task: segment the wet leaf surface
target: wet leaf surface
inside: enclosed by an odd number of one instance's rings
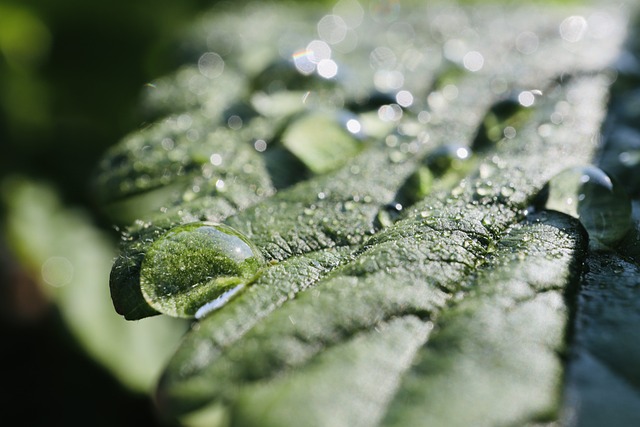
[[[210,415],[231,425],[337,425],[469,425],[482,419],[482,425],[531,425],[559,420],[567,412],[579,426],[587,413],[572,403],[596,399],[608,386],[575,385],[585,374],[580,362],[616,367],[615,374],[630,390],[620,402],[620,420],[633,419],[635,374],[623,341],[633,331],[620,326],[613,341],[621,351],[599,354],[614,324],[636,324],[618,294],[596,296],[622,305],[598,330],[586,326],[607,319],[589,299],[598,264],[609,265],[602,244],[618,249],[631,271],[637,266],[627,256],[638,243],[618,228],[611,238],[598,213],[579,205],[573,212],[545,202],[571,197],[559,194],[553,180],[564,170],[588,167],[601,153],[600,132],[611,119],[612,64],[621,53],[625,20],[615,8],[550,6],[412,6],[411,13],[382,15],[367,11],[362,25],[347,24],[351,15],[314,18],[296,8],[249,6],[242,14],[206,18],[194,26],[189,45],[201,76],[193,81],[222,78],[231,69],[245,89],[221,94],[183,86],[179,72],[162,80],[162,90],[146,101],[171,117],[129,136],[106,157],[98,181],[110,201],[131,202],[140,218],[124,231],[120,254],[111,272],[111,291],[117,311],[133,320],[168,311],[154,301],[171,301],[183,277],[198,277],[180,288],[180,301],[191,314],[212,298],[214,308],[193,325],[169,363],[157,389],[158,409],[167,417],[196,423]],[[210,264],[224,265],[193,253],[202,245],[169,245],[156,257],[164,236],[205,220],[232,227],[268,261],[259,276],[243,281],[243,289],[218,303],[219,292],[210,293]],[[153,214],[136,207],[136,198],[159,191],[167,194]],[[183,266],[190,271],[162,285],[154,278],[169,266]],[[608,198],[588,205],[621,213]],[[238,39],[225,50],[214,40],[221,35]],[[582,203],[579,176],[570,189]],[[565,354],[573,355],[565,378]],[[561,400],[566,377],[569,400]]]

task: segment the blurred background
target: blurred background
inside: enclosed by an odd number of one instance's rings
[[[172,47],[182,28],[204,9],[223,6],[212,0],[92,0],[0,0],[0,337],[3,396],[0,406],[6,420],[18,420],[19,425],[161,426],[155,416],[149,393],[159,371],[187,326],[183,322],[158,317],[140,322],[126,322],[114,312],[109,296],[108,277],[119,237],[117,231],[96,211],[89,190],[89,178],[103,152],[123,136],[143,125],[137,106],[143,84],[174,69],[177,64]]]
[[[177,46],[185,29],[202,11],[241,7],[241,3],[210,0],[55,0],[0,0],[0,338],[3,396],[0,405],[5,420],[19,420],[20,425],[158,426],[171,424],[156,417],[151,392],[161,370],[188,326],[184,321],[160,316],[129,323],[114,312],[107,283],[120,236],[118,230],[102,215],[91,196],[90,179],[104,151],[131,132],[145,125],[139,102],[145,84],[176,69],[180,62]]]

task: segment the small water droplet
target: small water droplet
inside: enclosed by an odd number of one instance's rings
[[[383,228],[391,226],[399,217],[403,209],[403,205],[400,203],[395,201],[385,205],[378,213],[377,218],[378,225]]]
[[[234,130],[238,130],[242,128],[243,124],[243,120],[240,116],[236,115],[232,115],[228,118],[227,123],[229,127],[230,128]]]
[[[378,110],[378,117],[384,122],[394,122],[398,121],[402,118],[403,112],[401,107],[397,104],[393,103],[394,104],[389,104],[381,106]]]
[[[622,187],[602,170],[594,166],[578,166],[564,170],[551,179],[541,193],[536,204],[540,207],[565,213],[579,219],[587,231],[590,237],[606,245],[614,244],[625,236],[631,225],[631,204],[629,198]]]
[[[495,103],[486,114],[472,145],[473,151],[480,151],[491,147],[503,138],[512,138],[516,136],[518,129],[531,113],[531,109],[525,107],[532,105],[535,100],[535,96],[542,93],[536,90],[531,91],[522,92],[517,96],[510,96]]]
[[[472,72],[480,71],[483,67],[485,62],[484,57],[480,52],[476,51],[470,51],[465,54],[463,58],[463,64],[466,69]]]
[[[389,158],[392,163],[400,163],[407,159],[405,154],[404,154],[400,151],[394,151],[389,154]]]
[[[254,146],[255,150],[259,152],[263,152],[267,149],[267,145],[266,141],[262,140],[263,139],[259,139],[254,142]]]
[[[526,31],[519,34],[516,39],[516,47],[519,52],[523,54],[528,55],[533,54],[538,48],[539,44],[539,40],[538,36],[534,33],[529,31]]]
[[[180,317],[194,317],[201,307],[207,307],[207,312],[218,307],[213,307],[207,303],[228,301],[238,290],[238,286],[246,286],[256,279],[264,262],[262,255],[246,236],[229,226],[208,222],[195,222],[174,227],[156,240],[149,248],[142,263],[140,274],[140,284],[143,295],[150,305],[160,312]]]
[[[511,184],[512,185],[500,187],[502,188],[500,190],[500,195],[505,198],[509,198],[511,196],[515,193],[515,189],[513,185]]]
[[[625,269],[624,266],[618,263],[614,263],[616,264],[613,264],[612,269],[615,274],[619,274],[623,273]]]
[[[475,188],[475,194],[481,197],[484,197],[490,195],[494,193],[493,183],[490,181],[480,181],[476,183]]]
[[[70,283],[71,283],[74,276],[74,266],[67,258],[58,256],[49,257],[42,265],[41,270],[43,281],[54,287],[61,287]]]
[[[225,63],[221,56],[214,52],[207,52],[200,57],[198,61],[198,68],[201,74],[211,79],[219,77],[223,73],[224,69]]]
[[[561,37],[566,41],[572,43],[576,43],[582,39],[588,27],[587,21],[584,17],[580,16],[570,16],[563,21],[560,25],[559,30]]]
[[[414,98],[412,93],[406,90],[400,90],[396,95],[396,101],[400,106],[405,108],[409,107],[413,104],[414,100]]]

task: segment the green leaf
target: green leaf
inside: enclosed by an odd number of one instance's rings
[[[6,209],[6,237],[12,248],[24,265],[28,267],[44,293],[55,303],[63,319],[80,346],[95,360],[107,369],[126,386],[138,392],[149,393],[172,351],[187,327],[183,322],[168,318],[158,318],[146,323],[131,324],[126,322],[115,313],[109,297],[107,278],[117,246],[110,236],[94,227],[86,211],[65,207],[56,193],[50,186],[15,177],[3,180],[1,196]]]
[[[618,425],[634,425],[640,421],[638,409],[640,402],[640,371],[636,362],[640,354],[640,342],[638,338],[638,327],[640,308],[640,289],[638,282],[640,270],[637,264],[629,261],[614,253],[591,254],[586,261],[587,269],[579,298],[576,322],[575,344],[571,356],[568,372],[566,397],[570,420],[582,426],[600,426],[610,423]]]
[[[139,210],[141,219],[127,229],[111,275],[111,293],[118,312],[133,320],[155,314],[155,310],[181,315],[207,312],[189,331],[169,363],[158,386],[157,401],[161,414],[189,425],[212,422],[241,426],[290,425],[531,425],[559,420],[562,401],[563,359],[573,318],[572,303],[587,254],[587,235],[578,221],[557,212],[532,212],[529,207],[552,177],[564,169],[591,163],[596,155],[612,80],[607,69],[619,52],[621,32],[611,31],[608,37],[587,36],[586,12],[553,7],[415,7],[398,22],[395,14],[379,15],[376,8],[355,31],[359,43],[353,52],[339,41],[329,43],[333,19],[325,17],[313,26],[297,7],[251,6],[242,17],[232,14],[199,22],[190,41],[196,59],[222,35],[237,34],[235,26],[257,29],[239,39],[237,48],[225,58],[246,80],[229,105],[232,117],[206,107],[217,99],[212,92],[192,101],[204,118],[196,129],[203,136],[223,132],[228,138],[188,138],[190,128],[182,129],[183,163],[173,163],[162,149],[162,129],[151,139],[141,132],[113,150],[128,159],[119,173],[110,172],[116,156],[108,157],[98,184],[117,189],[121,182],[136,182],[143,176],[167,180],[156,187],[201,185],[202,168],[179,175],[180,165],[200,165],[193,153],[211,160],[214,153],[241,153],[245,159],[225,169],[225,182],[234,183],[233,192],[205,191],[175,197],[154,214]],[[227,265],[203,254],[213,247],[212,241],[179,239],[165,246],[163,239],[202,221],[225,223],[259,250],[267,263],[258,276],[237,272],[241,291],[219,300],[231,287],[212,285],[214,270]],[[337,126],[334,117],[345,109],[350,110],[368,138],[358,141]],[[333,60],[341,72],[325,83],[318,67],[321,60]],[[616,12],[595,8],[587,12],[605,19],[613,28],[624,25]],[[256,177],[266,185],[247,185],[246,165],[260,165]],[[441,154],[464,149],[464,165]],[[115,197],[127,199],[154,187],[149,185]],[[283,24],[282,16],[291,17],[282,35],[268,25]],[[522,47],[522,38],[535,34],[535,49]],[[291,59],[288,65],[272,51],[275,45]],[[253,126],[268,130],[259,141]],[[295,107],[296,92],[308,90]],[[168,274],[183,265],[186,274]],[[286,107],[270,109],[286,99]]]
[[[306,425],[469,425],[480,418],[490,425],[514,423],[555,410],[561,375],[560,361],[555,353],[562,347],[564,328],[569,313],[563,300],[563,286],[575,273],[577,262],[584,254],[585,240],[574,223],[558,215],[549,215],[515,227],[500,241],[494,257],[469,284],[471,289],[465,299],[452,305],[434,324],[407,314],[379,319],[372,330],[359,331],[326,349],[290,376],[279,376],[268,382],[259,382],[243,387],[232,409],[233,425],[295,425],[295,421],[284,423],[286,419],[298,420],[304,417]],[[316,289],[320,292],[326,291],[321,283]],[[272,351],[271,344],[264,350]]]
[[[471,425],[478,419],[489,425],[524,425],[527,421],[555,421],[562,381],[562,365],[558,354],[564,352],[564,334],[570,317],[566,298],[575,291],[579,268],[586,252],[586,238],[576,221],[551,212],[531,218],[511,229],[500,241],[492,259],[479,270],[468,295],[444,313],[437,323],[438,329],[432,333],[427,346],[420,349],[393,402],[382,425]]]
[[[499,145],[491,158],[479,164],[470,178],[453,191],[457,197],[447,193],[428,198],[417,205],[411,215],[370,237],[361,248],[353,252],[354,259],[319,281],[314,287],[280,308],[264,319],[239,318],[231,324],[224,315],[206,317],[188,336],[172,360],[160,386],[159,397],[162,409],[172,416],[179,416],[211,401],[236,401],[238,391],[310,362],[319,352],[348,340],[356,333],[376,327],[379,323],[400,316],[415,315],[425,319],[436,318],[449,302],[468,288],[471,274],[494,251],[500,236],[508,227],[521,219],[527,196],[541,188],[548,172],[544,158],[555,150],[546,148],[551,142],[532,137],[527,146],[528,162],[516,162],[522,148],[507,144]],[[283,216],[299,203],[295,200],[284,203],[285,197],[304,197],[309,191],[299,192],[293,188],[226,221],[238,227],[245,223],[253,225],[252,240],[277,259],[287,257],[290,253],[317,250],[306,246],[284,248],[266,243],[271,240],[288,242],[280,236],[289,230],[273,220],[266,226],[245,218],[260,218],[262,205],[271,206],[276,200]],[[604,88],[598,78],[575,82],[585,101],[593,101],[592,108],[602,108]],[[258,282],[234,302],[240,304],[252,294],[278,292],[273,286],[276,281]],[[582,153],[566,161],[579,161],[590,138],[586,132],[582,141],[575,140],[575,132],[566,129],[572,140],[559,139],[557,143],[566,148],[566,144],[577,143]],[[508,184],[515,188],[509,199],[496,198]],[[317,233],[317,228],[303,228],[301,223],[295,230],[308,241],[304,233]],[[483,174],[490,174],[495,181],[491,188],[485,189]],[[577,121],[586,110],[592,115],[594,110],[577,108],[573,112]],[[537,135],[538,124],[532,122],[529,136]],[[504,159],[504,165],[497,167],[495,156]],[[304,183],[302,187],[326,180],[318,179]],[[338,221],[336,226],[347,227],[354,224]],[[558,285],[562,286],[565,276],[559,275]],[[555,105],[556,99],[549,98],[549,107]],[[540,117],[546,116],[547,111],[542,107]],[[497,193],[489,197],[484,190]],[[350,212],[336,209],[332,212]]]

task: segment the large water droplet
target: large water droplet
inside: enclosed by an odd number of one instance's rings
[[[140,279],[141,290],[145,298],[152,307],[163,313],[179,317],[194,317],[200,308],[222,298],[227,300],[241,289],[255,280],[264,261],[260,251],[242,234],[229,226],[208,222],[196,222],[178,226],[170,230],[153,243],[147,252],[141,266]]]
[[[579,166],[564,170],[551,179],[542,192],[538,202],[540,207],[565,213],[579,219],[591,238],[605,245],[610,245],[614,244],[624,237],[631,225],[631,206],[629,198],[621,186],[600,169],[594,166]]]
[[[524,96],[523,103],[515,97],[509,97],[494,104],[487,113],[480,127],[472,145],[473,151],[480,151],[491,148],[496,143],[505,137],[509,136],[513,137],[522,123],[526,121],[531,112],[524,104],[532,103],[528,105],[533,105],[533,101],[529,98],[529,94],[535,101],[535,95],[539,91],[527,91],[527,96]]]

